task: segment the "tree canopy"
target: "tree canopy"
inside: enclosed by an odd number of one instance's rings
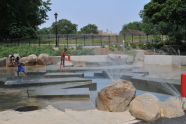
[[[184,0],[151,0],[151,2],[150,2],[144,6],[144,15],[149,18],[152,23],[157,24],[157,23],[162,21],[168,23],[178,25],[186,25],[186,1]]]
[[[97,34],[98,32],[98,27],[94,24],[89,24],[85,26],[80,29],[80,33],[85,34]]]
[[[39,0],[1,0],[0,3],[0,27],[0,39],[14,38],[26,36],[34,36],[38,26],[39,25],[43,23],[44,23],[48,16],[47,17],[47,12],[51,10],[50,9],[49,5],[51,5],[50,0],[45,1]]]
[[[51,34],[51,28],[45,28],[47,27],[40,29],[37,31],[37,34],[42,35],[46,35]]]
[[[122,29],[120,33],[121,34],[123,34],[129,29],[142,31],[143,27],[143,24],[140,22],[131,22],[131,23],[123,25]]]
[[[143,22],[147,24],[148,24],[152,23],[156,29],[158,31],[162,33],[163,34],[170,34],[168,35],[174,39],[171,40],[175,40],[177,43],[181,43],[180,39],[184,40],[184,36],[183,36],[186,32],[186,0],[151,0],[149,3],[144,6],[144,10],[141,13],[141,17],[143,18]]]
[[[58,21],[57,24],[57,30],[59,34],[72,34],[77,33],[77,24],[74,24],[70,21],[66,19],[62,19]],[[51,27],[51,32],[55,34],[56,32],[56,22],[54,22]]]

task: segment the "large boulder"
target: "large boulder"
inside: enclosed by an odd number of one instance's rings
[[[40,54],[37,60],[37,63],[40,65],[47,65],[52,63],[52,61],[50,59],[48,54]]]
[[[175,118],[180,117],[184,115],[184,112],[182,108],[182,100],[180,98],[176,97],[171,97],[169,98],[165,101],[160,103],[161,111],[161,117],[170,118]]]
[[[37,61],[37,56],[33,54],[31,55],[27,56],[29,57],[24,57],[20,59],[20,62],[24,64],[25,65],[29,66],[32,65],[36,65]]]
[[[33,54],[31,56],[30,54],[27,58],[28,64],[33,65],[35,65],[37,61],[37,56]]]
[[[161,113],[159,105],[159,101],[158,98],[150,94],[144,94],[139,96],[138,96],[130,103],[129,110],[132,116],[137,117],[135,118],[140,119],[146,121],[154,121],[160,118],[161,117]]]
[[[28,61],[28,57],[22,57],[20,60],[21,63],[24,63],[24,65],[27,65]]]
[[[120,79],[112,83],[108,86],[107,87],[102,89],[98,94],[98,96],[96,100],[96,105],[99,110],[101,110],[113,112],[122,112],[126,110],[127,110],[128,106],[135,96],[136,92],[136,90],[132,84],[133,83],[123,80]]]
[[[6,58],[0,58],[0,67],[5,67],[6,65]]]

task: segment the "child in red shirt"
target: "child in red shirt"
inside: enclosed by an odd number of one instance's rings
[[[67,50],[65,47],[61,54],[61,61],[60,68],[61,68],[62,63],[64,68],[65,66],[65,53]]]

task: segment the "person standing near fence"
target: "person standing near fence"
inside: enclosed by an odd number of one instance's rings
[[[60,68],[61,70],[61,66],[62,64],[64,68],[65,66],[65,53],[67,50],[65,47],[61,54],[61,59]]]

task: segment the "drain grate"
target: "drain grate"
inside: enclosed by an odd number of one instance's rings
[[[15,111],[24,112],[32,111],[39,110],[41,108],[38,106],[23,106],[25,107],[20,107],[16,109],[15,110]]]

